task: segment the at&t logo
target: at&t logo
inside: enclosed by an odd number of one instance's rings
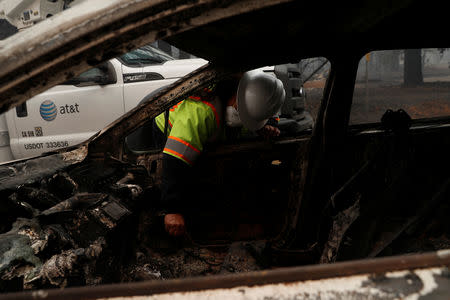
[[[52,121],[56,118],[57,114],[57,108],[55,104],[55,103],[50,100],[46,100],[40,104],[40,114],[43,119],[47,121]]]

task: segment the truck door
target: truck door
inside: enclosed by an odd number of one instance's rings
[[[166,53],[150,45],[146,45],[125,54],[118,58],[122,64],[122,70],[124,86],[124,100],[126,113],[133,108],[148,94],[162,87],[170,84],[187,74],[208,62],[202,59],[189,59],[177,60]]]
[[[86,140],[110,123],[124,114],[123,93],[123,85],[122,76],[117,76],[117,72],[120,72],[120,62],[112,60],[97,67],[93,68],[70,80],[28,100],[25,105],[17,108],[14,116],[18,135],[17,144],[12,146],[16,158],[30,157],[65,147],[75,145]]]

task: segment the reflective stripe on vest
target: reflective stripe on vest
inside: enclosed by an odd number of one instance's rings
[[[168,152],[174,156],[184,161],[190,165],[196,160],[201,153],[201,151],[195,148],[195,147],[179,138],[173,136],[169,136],[164,149],[164,152]]]

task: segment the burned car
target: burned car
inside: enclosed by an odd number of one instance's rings
[[[426,295],[449,298],[450,239],[448,174],[449,128],[446,74],[441,61],[446,55],[446,42],[439,28],[445,28],[445,15],[430,2],[408,1],[396,4],[364,1],[348,9],[330,1],[323,3],[306,3],[299,1],[104,1],[93,8],[84,2],[0,43],[0,106],[2,113],[42,91],[111,58],[159,38],[211,62],[160,91],[84,143],[36,158],[0,165],[0,289],[6,298],[97,298],[145,295],[208,297],[208,295],[264,298],[346,298],[351,297],[393,299]],[[170,238],[164,231],[161,215],[154,205],[160,195],[161,173],[161,151],[130,151],[124,142],[128,135],[194,92],[220,80],[229,74],[265,66],[297,62],[316,57],[325,57],[330,70],[315,78],[315,84],[323,84],[313,130],[285,134],[271,141],[253,138],[212,145],[194,168],[195,179],[191,184],[197,195],[186,199],[192,204],[186,216],[187,234],[181,239]],[[429,33],[418,40],[416,33],[425,29]],[[314,12],[299,18],[298,11]]]

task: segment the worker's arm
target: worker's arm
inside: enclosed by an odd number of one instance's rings
[[[191,167],[184,162],[170,155],[163,154],[162,167],[161,199],[161,205],[165,213],[182,213],[185,209],[186,201],[183,201],[183,196],[186,196],[188,188],[188,184],[187,182],[190,177]]]
[[[186,197],[189,187],[187,181],[190,176],[191,167],[184,162],[170,155],[163,154],[163,167],[161,191],[161,205],[165,213],[164,222],[166,231],[169,235],[176,236],[180,236],[184,234],[185,230],[185,223],[183,215],[185,209],[188,201]]]

